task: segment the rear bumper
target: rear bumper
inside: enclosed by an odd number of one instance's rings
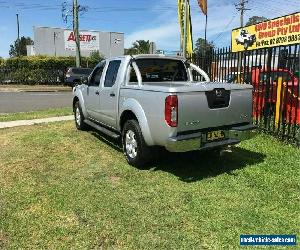
[[[233,127],[224,131],[225,135],[225,139],[209,142],[206,139],[206,133],[202,132],[186,135],[182,135],[175,137],[169,138],[166,145],[166,149],[171,152],[185,152],[189,151],[209,149],[219,147],[236,144],[244,140],[253,138],[256,134],[256,126],[252,125],[247,125],[243,126]]]

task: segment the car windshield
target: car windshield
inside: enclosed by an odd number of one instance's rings
[[[89,75],[92,71],[92,69],[86,68],[73,68],[72,71],[74,74],[87,75]]]
[[[140,71],[143,82],[166,82],[170,81],[175,82],[186,81],[188,80],[187,73],[184,63],[180,60],[170,59],[164,59],[156,58],[158,59],[148,58],[143,59],[136,59],[136,63]],[[137,82],[137,78],[134,70],[132,70],[130,77],[130,82]]]

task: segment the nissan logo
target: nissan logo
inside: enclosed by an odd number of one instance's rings
[[[221,89],[217,89],[215,90],[215,94],[217,97],[221,97],[223,94],[222,90]]]

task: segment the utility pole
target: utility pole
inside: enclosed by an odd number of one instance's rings
[[[54,54],[56,58],[56,42],[57,34],[58,33],[54,32],[54,38],[53,36],[54,42]]]
[[[19,14],[16,14],[17,22],[17,38],[18,50],[17,54],[18,52],[18,58],[20,55],[20,36],[19,21]]]
[[[235,5],[237,10],[240,11],[240,26],[243,27],[244,27],[244,15],[245,11],[250,10],[250,9],[245,8],[245,4],[248,3],[248,0],[240,0],[240,3],[236,4]]]
[[[78,0],[73,0],[73,31],[75,35],[76,51],[76,67],[80,67],[81,63],[80,50],[80,45],[79,28],[79,24],[78,13],[79,11]]]
[[[236,4],[235,5],[237,10],[240,11],[240,26],[243,27],[244,27],[244,15],[245,11],[250,10],[250,9],[245,8],[246,3],[248,3],[248,0],[240,0],[240,3]],[[241,57],[241,59],[240,63],[238,58],[238,72],[241,72],[241,69],[243,65],[244,76],[245,74],[246,56],[244,52],[242,52],[240,53]]]

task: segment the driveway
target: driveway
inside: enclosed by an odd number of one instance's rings
[[[26,112],[29,111],[41,110],[51,108],[67,107],[72,105],[72,92],[0,92],[0,113]]]

